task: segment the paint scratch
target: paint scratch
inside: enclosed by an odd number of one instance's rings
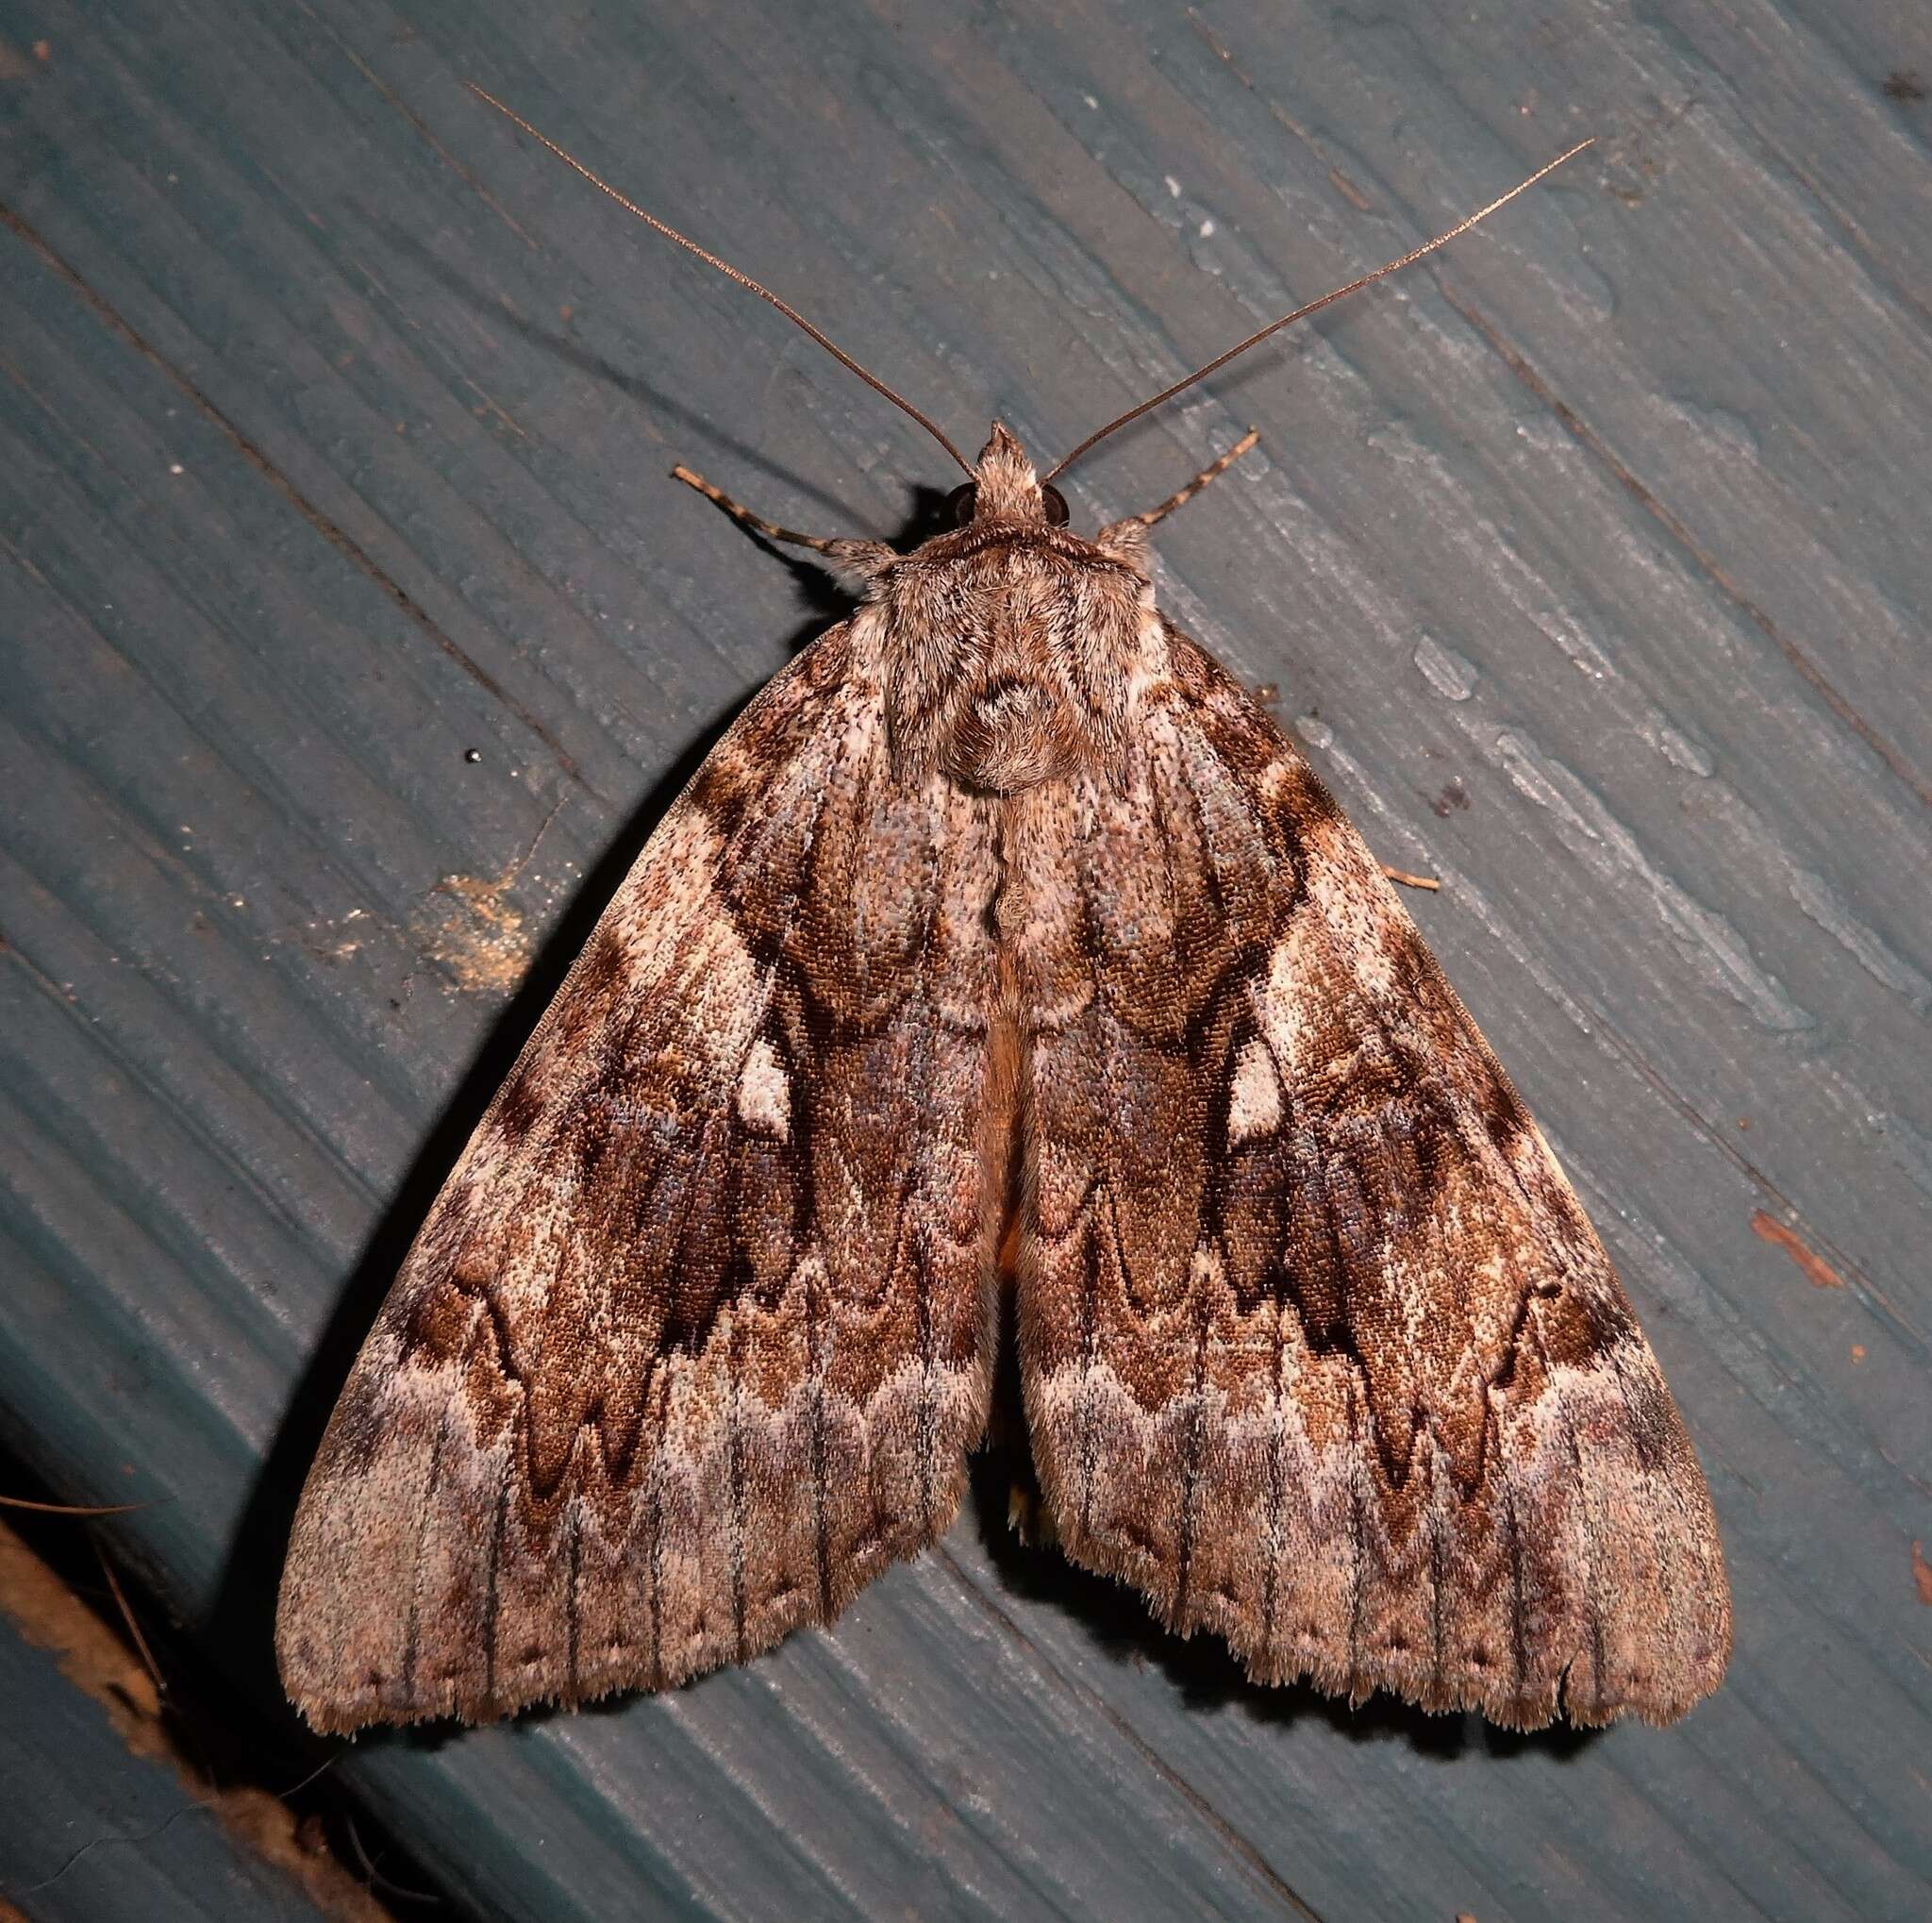
[[[1751,1220],[1752,1230],[1762,1240],[1782,1248],[1790,1255],[1809,1282],[1821,1289],[1841,1289],[1846,1285],[1834,1269],[1806,1245],[1794,1231],[1761,1209],[1754,1212]]]

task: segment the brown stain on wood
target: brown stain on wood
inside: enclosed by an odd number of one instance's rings
[[[534,953],[534,938],[522,912],[506,898],[507,880],[459,875],[442,877],[432,893],[432,912],[424,933],[425,951],[430,959],[445,968],[463,991],[508,994],[522,980]]]
[[[564,803],[559,797],[540,827],[526,850],[494,878],[455,874],[441,877],[425,900],[426,912],[419,917],[418,939],[427,958],[444,967],[463,991],[507,995],[520,984],[536,951],[536,931],[527,926],[525,914],[509,898]]]
[[[1782,1248],[1790,1255],[1811,1284],[1822,1289],[1841,1289],[1846,1285],[1834,1269],[1806,1245],[1794,1231],[1761,1209],[1754,1212],[1750,1221],[1753,1230],[1761,1240]]]

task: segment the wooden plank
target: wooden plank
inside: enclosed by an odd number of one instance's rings
[[[217,1783],[184,1763],[170,1743],[162,1697],[145,1670],[14,1532],[0,1521],[0,1916],[47,1923],[188,1923],[215,1915],[241,1923],[380,1923],[384,1914],[365,1889],[325,1857],[305,1853],[297,1845],[295,1818],[266,1791]]]
[[[995,1487],[938,1554],[881,1580],[837,1629],[668,1698],[440,1740],[365,1739],[342,1766],[464,1906],[488,1915],[1493,1917],[1919,1916],[1931,1895],[1928,1635],[1910,1545],[1932,1538],[1925,1235],[1932,1202],[1931,950],[1923,499],[1932,428],[1923,252],[1932,108],[1886,77],[1932,66],[1918,11],[1787,1],[1674,19],[1572,4],[1359,15],[1295,6],[727,4],[551,18],[350,0],[292,9],[184,0],[0,1],[8,271],[0,287],[0,523],[11,562],[0,708],[3,1183],[0,1443],[68,1495],[157,1498],[113,1536],[142,1585],[268,1701],[267,1621],[288,1510],[347,1359],[438,1180],[629,856],[722,720],[827,616],[828,601],[665,477],[681,458],[779,520],[837,532],[901,528],[949,482],[921,436],[755,301],[649,239],[460,91],[474,76],[649,204],[773,284],[964,439],[993,410],[1048,453],[1274,313],[1411,245],[1587,131],[1600,147],[1443,259],[1337,310],[1111,443],[1069,478],[1080,523],[1153,500],[1254,421],[1264,451],[1161,531],[1167,604],[1241,673],[1270,681],[1385,859],[1443,878],[1418,918],[1585,1191],[1710,1469],[1737,1586],[1740,1649],[1727,1689],[1677,1731],[1529,1739],[1242,1684],[1218,1649],[1158,1636],[1130,1598],[1006,1539]]]
[[[318,1918],[325,1914],[232,1848],[218,1824],[184,1798],[170,1770],[134,1763],[114,1735],[103,1709],[65,1686],[52,1659],[33,1649],[0,1617],[0,1683],[10,1710],[0,1734],[0,1788],[8,1814],[0,1833],[0,1900],[16,1906],[11,1914],[104,1923],[122,1918],[188,1923],[214,1913],[240,1918]]]

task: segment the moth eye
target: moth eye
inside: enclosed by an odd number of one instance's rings
[[[945,512],[955,527],[963,527],[971,523],[974,517],[976,500],[976,484],[970,482],[954,489],[945,502]]]
[[[1042,495],[1046,519],[1049,525],[1058,527],[1067,525],[1069,518],[1069,509],[1063,496],[1058,489],[1050,484],[1042,486]]]

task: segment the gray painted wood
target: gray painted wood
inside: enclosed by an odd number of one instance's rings
[[[1677,1730],[1532,1739],[1243,1685],[1218,1649],[1161,1638],[1127,1597],[1007,1541],[993,1487],[937,1553],[879,1581],[837,1628],[671,1697],[468,1734],[364,1740],[341,1767],[468,1909],[497,1916],[1599,1918],[1909,1918],[1932,1907],[1932,1625],[1910,1547],[1932,1536],[1925,1244],[1932,1192],[1927,477],[1932,477],[1932,313],[1924,286],[1932,107],[1887,75],[1932,73],[1923,8],[1746,0],[1727,9],[1465,6],[828,4],[588,10],[155,0],[3,0],[0,518],[9,561],[1,726],[1,1443],[74,1499],[153,1498],[113,1536],[137,1579],[267,1701],[271,1592],[293,1493],[349,1356],[436,1184],[631,853],[705,743],[831,605],[665,475],[681,459],[777,519],[828,531],[894,531],[950,479],[937,448],[758,304],[647,236],[460,91],[486,84],[640,198],[772,283],[969,443],[995,410],[1047,455],[1267,317],[1414,244],[1588,131],[1599,147],[1442,259],[1330,313],[1098,452],[1068,487],[1082,522],[1149,504],[1254,421],[1264,449],[1161,531],[1168,604],[1234,668],[1270,682],[1385,860],[1443,878],[1417,916],[1574,1176],[1623,1270],[1708,1468],[1733,1565],[1740,1647],[1726,1690]],[[1778,1229],[1842,1281],[1815,1287]]]

